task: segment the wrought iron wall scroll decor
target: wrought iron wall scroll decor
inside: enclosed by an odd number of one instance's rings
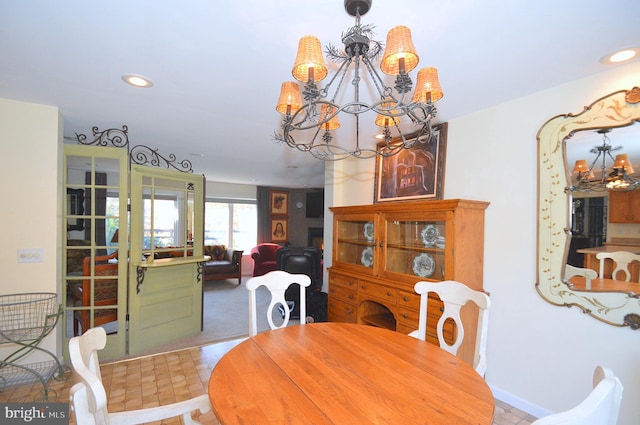
[[[148,165],[157,167],[161,167],[189,173],[193,172],[192,164],[189,160],[185,159],[178,161],[175,154],[170,154],[166,157],[158,153],[158,149],[153,149],[145,145],[136,145],[131,147],[128,138],[128,127],[124,124],[121,129],[113,128],[101,131],[97,126],[92,127],[93,140],[88,140],[86,134],[75,134],[77,142],[84,145],[109,146],[127,148],[129,153],[129,164]]]

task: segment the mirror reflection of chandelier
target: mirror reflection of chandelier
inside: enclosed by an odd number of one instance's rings
[[[408,73],[416,67],[419,59],[412,41],[410,29],[404,26],[392,27],[387,36],[386,46],[372,39],[372,25],[360,25],[360,17],[370,9],[373,0],[345,0],[344,5],[348,14],[355,17],[355,26],[342,33],[343,51],[332,45],[327,46],[327,58],[339,65],[338,69],[323,89],[316,84],[328,76],[328,69],[323,60],[319,38],[308,36],[301,38],[292,73],[296,81],[283,82],[276,110],[283,114],[282,131],[275,135],[276,140],[326,161],[334,161],[350,157],[369,158],[376,156],[391,156],[418,143],[428,143],[434,137],[431,122],[437,112],[434,103],[443,97],[436,68],[423,68],[417,74],[416,90],[411,98],[412,81]],[[375,124],[382,128],[383,145],[381,149],[361,147],[359,139],[359,121],[361,114],[368,124]],[[346,148],[334,142],[332,132],[340,127],[339,118],[348,114],[355,117],[355,147]],[[377,98],[370,105],[360,98],[360,85],[367,76],[371,80],[367,85],[375,88]],[[380,69],[383,73],[396,76],[394,90],[386,85],[373,64],[381,56]],[[354,100],[342,105],[337,103],[343,88],[353,87]],[[409,136],[401,131],[402,119],[413,124],[415,131]],[[305,85],[301,95],[299,82]],[[365,118],[368,111],[371,118]]]
[[[609,137],[607,135],[612,129],[602,129],[597,131],[603,138],[602,145],[596,146],[589,151],[597,155],[589,166],[586,159],[580,159],[575,162],[573,172],[576,176],[576,185],[569,188],[570,190],[576,191],[631,190],[640,189],[640,180],[632,176],[635,171],[630,162],[627,154],[617,154],[614,160],[612,152],[619,151],[623,146],[613,147],[611,146]],[[608,157],[614,163],[609,172],[607,169],[606,162]],[[598,168],[599,163],[600,176],[597,180],[594,172],[594,168]]]

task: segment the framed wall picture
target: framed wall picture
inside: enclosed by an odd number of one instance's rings
[[[442,199],[444,179],[447,131],[447,122],[434,126],[434,136],[429,143],[416,143],[411,149],[404,149],[395,155],[387,157],[378,156],[376,159],[374,203],[393,201],[421,199]],[[383,146],[384,142],[378,143],[378,149]],[[400,144],[401,140],[395,141],[390,142]],[[411,136],[406,137],[410,140]]]
[[[287,219],[271,219],[271,237],[272,241],[286,241],[288,238],[288,224]]]
[[[270,208],[271,215],[288,215],[288,192],[276,191],[271,191],[270,196],[270,200],[271,210]]]

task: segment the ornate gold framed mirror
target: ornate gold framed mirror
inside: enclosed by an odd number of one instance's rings
[[[617,91],[599,99],[579,113],[555,116],[547,121],[540,129],[537,135],[538,143],[538,203],[537,276],[536,289],[543,298],[554,305],[570,307],[576,306],[586,313],[606,323],[618,326],[627,326],[635,330],[640,328],[640,292],[621,290],[579,290],[567,280],[568,272],[566,267],[571,231],[572,186],[570,169],[566,157],[566,143],[571,143],[571,138],[576,132],[588,130],[596,131],[628,126],[640,121],[640,87],[634,89]],[[640,136],[636,143],[640,144]]]

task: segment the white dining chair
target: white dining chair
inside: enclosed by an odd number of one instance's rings
[[[285,292],[290,285],[295,284],[300,285],[300,297],[299,301],[300,321],[301,325],[305,324],[306,318],[306,292],[305,288],[311,285],[311,281],[310,277],[304,274],[293,274],[280,270],[276,270],[267,273],[261,276],[252,277],[247,281],[246,286],[249,293],[249,335],[254,336],[258,333],[257,320],[257,295],[256,290],[262,286],[266,287],[271,293],[271,300],[267,310],[267,319],[270,329],[276,329],[284,327],[288,325],[291,311],[285,298]],[[279,305],[284,316],[281,324],[276,324],[273,320],[275,310]]]
[[[83,335],[71,338],[69,345],[69,354],[73,368],[81,380],[70,389],[70,405],[75,419],[75,423],[79,425],[100,425],[141,424],[181,416],[185,425],[200,425],[190,415],[198,409],[202,414],[210,411],[211,407],[208,395],[204,394],[184,401],[160,406],[128,411],[109,413],[107,396],[102,380],[97,352],[105,347],[106,341],[106,332],[101,326],[87,330]]]
[[[593,381],[593,389],[589,395],[579,404],[575,407],[566,411],[544,417],[533,422],[532,425],[616,425],[622,397],[623,387],[620,381],[613,373],[610,369],[601,366],[597,366],[594,372]]]
[[[611,259],[614,263],[614,268],[612,272],[611,279],[616,280],[621,280],[617,278],[618,272],[622,272],[626,275],[624,281],[629,282],[631,279],[631,271],[629,267],[630,263],[636,261],[640,261],[640,256],[626,251],[618,251],[614,252],[601,252],[596,255],[596,259],[600,260],[600,267],[599,274],[600,278],[604,278],[604,267],[606,259]]]
[[[591,289],[591,283],[592,279],[597,279],[598,275],[596,271],[588,268],[581,268],[566,264],[565,267],[565,280],[569,281],[570,278],[576,276],[585,277],[585,289]]]
[[[473,290],[460,282],[449,280],[450,281],[432,282],[422,281],[415,284],[414,288],[417,293],[421,295],[419,321],[418,330],[412,332],[408,335],[426,341],[428,296],[430,292],[436,293],[444,304],[444,310],[437,324],[437,337],[441,348],[455,355],[464,339],[465,333],[460,315],[461,308],[470,300],[479,307],[479,313],[473,366],[477,373],[484,377],[487,368],[486,353],[488,318],[490,303],[490,298],[486,293]],[[448,318],[453,320],[457,330],[455,341],[451,345],[446,342],[444,336],[444,325]]]

